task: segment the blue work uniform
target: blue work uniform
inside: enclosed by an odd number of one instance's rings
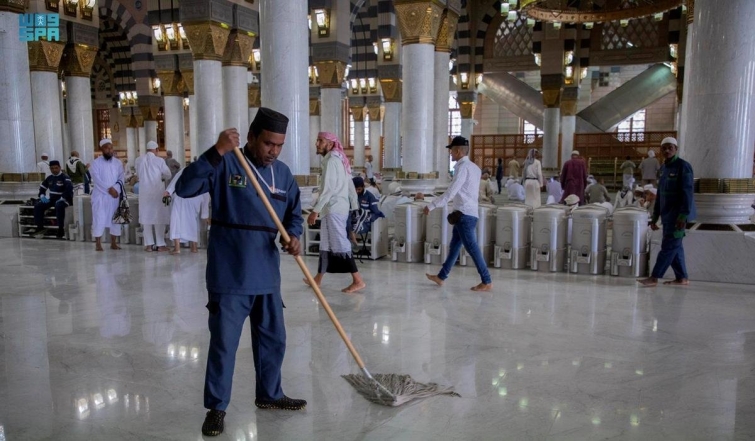
[[[677,221],[689,222],[695,219],[696,215],[694,200],[694,185],[693,170],[690,164],[676,156],[666,161],[661,169],[661,175],[658,186],[658,191],[653,210],[652,220],[654,224],[661,218],[663,233],[662,246],[652,273],[653,278],[662,278],[671,265],[677,280],[688,278],[685,262],[682,241],[685,234],[683,229],[677,230],[676,225]]]
[[[355,219],[353,219],[353,231],[358,234],[365,234],[371,231],[371,225],[376,219],[385,217],[378,207],[378,200],[373,194],[367,191],[363,191],[361,195],[358,197],[360,209],[356,211]]]
[[[285,352],[286,338],[280,289],[280,259],[276,238],[278,230],[234,153],[221,156],[213,146],[186,168],[176,185],[176,194],[183,198],[191,198],[207,192],[211,193],[212,217],[207,260],[206,280],[209,299],[207,306],[209,313],[208,323],[211,336],[205,381],[204,402],[206,408],[225,411],[230,401],[233,375],[237,348],[246,316],[250,318],[254,362],[256,374],[256,395],[258,399],[275,400],[283,397],[281,386],[281,368]],[[303,232],[300,199],[300,191],[288,166],[276,160],[272,165],[255,167],[263,178],[257,179],[289,235],[298,238]]]
[[[40,198],[49,192],[49,202],[44,202],[40,201],[35,204],[34,211],[35,225],[41,229],[44,225],[44,217],[46,210],[54,206],[59,234],[64,232],[65,212],[66,208],[72,204],[73,190],[72,182],[69,176],[61,172],[57,175],[50,175],[40,184],[38,195]]]

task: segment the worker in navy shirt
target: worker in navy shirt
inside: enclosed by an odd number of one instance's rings
[[[694,188],[693,169],[689,163],[678,157],[678,150],[676,138],[669,137],[662,140],[661,153],[665,159],[660,171],[661,176],[653,209],[652,219],[650,225],[653,230],[658,230],[657,221],[661,220],[663,231],[662,245],[650,278],[638,280],[644,286],[656,286],[659,279],[663,277],[670,265],[675,275],[675,279],[663,283],[667,285],[689,285],[682,243],[687,223],[695,219],[696,215],[693,192]]]
[[[245,320],[250,317],[256,382],[256,406],[260,408],[298,410],[306,407],[306,401],[285,396],[281,388],[281,369],[286,346],[286,336],[280,287],[280,258],[276,242],[277,228],[233,151],[240,143],[237,129],[227,129],[220,134],[217,143],[186,168],[176,185],[176,194],[185,199],[209,192],[211,196],[212,216],[207,261],[206,280],[209,296],[208,300],[210,340],[204,392],[204,404],[208,411],[202,429],[204,436],[216,436],[223,432],[225,411],[230,401],[236,353]],[[283,249],[295,257],[300,254],[299,236],[303,233],[299,189],[288,166],[277,159],[284,145],[288,121],[286,116],[267,108],[260,108],[250,127],[247,142],[243,149],[245,158],[291,238],[290,243],[282,243]]]
[[[65,211],[68,206],[72,204],[73,190],[72,182],[69,176],[61,172],[61,167],[59,161],[54,160],[49,162],[49,166],[51,174],[46,177],[39,187],[39,200],[34,208],[34,217],[37,228],[34,234],[39,237],[44,236],[44,221],[45,213],[49,208],[54,207],[56,216],[58,229],[55,236],[60,239],[64,237],[65,232],[64,227],[65,215]]]

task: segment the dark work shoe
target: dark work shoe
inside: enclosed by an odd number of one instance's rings
[[[224,418],[227,412],[216,410],[209,410],[206,415],[206,417],[202,427],[202,434],[206,436],[217,436],[224,432]]]
[[[265,409],[294,410],[300,410],[305,408],[307,404],[306,400],[298,399],[293,399],[288,397],[284,395],[282,398],[276,400],[262,399],[258,398],[255,400],[255,404],[258,408]]]

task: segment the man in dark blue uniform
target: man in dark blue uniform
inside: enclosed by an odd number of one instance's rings
[[[211,336],[204,390],[204,405],[208,410],[201,432],[208,437],[223,433],[225,412],[230,400],[236,353],[244,322],[250,317],[253,355],[256,374],[256,406],[260,408],[298,410],[306,407],[306,401],[285,396],[281,388],[281,368],[284,356],[286,341],[280,285],[280,257],[275,241],[278,231],[237,158],[232,152],[240,143],[237,129],[228,129],[221,133],[216,144],[185,170],[176,185],[176,195],[187,199],[209,191],[212,201],[212,228],[210,233],[206,279],[208,292],[209,328]],[[291,238],[291,242],[281,245],[290,255],[299,255],[303,220],[301,215],[300,191],[288,166],[277,160],[284,143],[288,120],[286,116],[267,108],[260,108],[250,128],[244,151],[245,158]]]
[[[650,227],[654,230],[658,230],[657,222],[660,218],[663,230],[662,246],[650,278],[637,280],[644,286],[649,287],[656,286],[659,279],[663,277],[670,265],[675,273],[675,280],[663,283],[667,285],[689,285],[688,276],[686,269],[682,244],[687,222],[695,219],[696,213],[693,194],[694,186],[693,169],[689,163],[678,157],[677,139],[669,137],[662,141],[661,152],[665,160],[661,170],[657,197],[655,201]]]
[[[72,180],[65,174],[61,172],[61,167],[59,161],[54,160],[49,162],[49,166],[51,174],[42,182],[39,188],[39,200],[34,208],[34,213],[35,223],[37,227],[34,234],[38,237],[44,236],[44,221],[45,213],[49,208],[54,207],[56,216],[58,229],[55,236],[59,239],[63,239],[65,233],[64,229],[65,225],[65,211],[68,206],[72,204],[73,190]],[[49,198],[46,196],[49,192]]]

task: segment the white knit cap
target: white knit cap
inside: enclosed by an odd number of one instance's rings
[[[676,138],[672,137],[667,137],[663,139],[661,143],[661,146],[667,144],[672,144],[678,147],[678,144]]]
[[[46,153],[42,153],[41,156],[42,157],[48,157],[50,156]]]
[[[573,156],[577,155],[575,156],[580,156],[580,152],[576,150],[575,150],[573,151],[572,151],[571,155]]]
[[[149,141],[147,144],[146,149],[149,150],[155,150],[158,148],[158,144],[154,141]]]
[[[106,139],[102,139],[99,143],[100,148],[106,144],[112,144],[112,143],[111,139],[104,138]]]

